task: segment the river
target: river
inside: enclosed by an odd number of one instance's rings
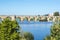
[[[19,22],[19,24],[22,30],[26,32],[31,32],[34,36],[34,40],[42,40],[48,35],[50,35],[50,30],[52,23],[53,22],[36,22],[32,21],[28,22],[29,21],[22,21],[24,22]]]

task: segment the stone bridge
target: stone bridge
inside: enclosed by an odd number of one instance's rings
[[[0,18],[1,19],[3,20],[8,17],[11,18],[12,21],[18,18],[20,21],[25,21],[23,20],[32,21],[39,21],[44,20],[42,21],[46,20],[49,21],[47,22],[53,21],[53,22],[57,20],[60,20],[60,16],[17,16],[11,15],[13,16],[9,15],[11,16],[1,15]]]

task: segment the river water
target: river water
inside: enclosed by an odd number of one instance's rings
[[[52,23],[53,22],[36,22],[32,21],[28,22],[29,21],[22,21],[24,22],[19,22],[19,24],[22,30],[26,32],[31,32],[34,36],[34,40],[42,40],[48,35],[50,35],[50,30]]]

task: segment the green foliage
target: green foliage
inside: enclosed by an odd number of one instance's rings
[[[19,34],[16,30],[16,29],[19,30],[17,27],[19,27],[17,22],[16,21],[12,21],[8,18],[4,19],[0,24],[0,40],[19,40]]]
[[[54,16],[59,16],[59,12],[54,12]]]
[[[22,33],[23,34],[23,36],[20,36],[21,34],[20,32],[17,31],[19,30],[19,26],[18,23],[16,22],[16,20],[13,21],[11,21],[11,19],[9,18],[4,19],[2,22],[0,22],[0,40],[35,40],[33,39],[33,35],[32,34],[27,32],[27,33]],[[24,36],[24,37],[23,36]]]
[[[43,40],[51,40],[51,36],[45,36],[47,37]]]
[[[60,23],[55,23],[51,28],[51,34],[49,38],[47,37],[46,36],[45,40],[60,40]]]
[[[34,40],[34,39],[33,35],[29,32],[25,32],[24,35],[24,37],[28,40]]]
[[[55,40],[60,40],[60,23],[57,23],[53,25],[51,29],[51,36],[55,38],[57,39]]]

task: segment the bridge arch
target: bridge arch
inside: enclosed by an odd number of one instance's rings
[[[39,21],[40,19],[40,17],[36,18],[36,21]]]
[[[8,18],[11,20],[12,18],[9,16],[5,17]]]
[[[54,18],[52,17],[48,17],[48,21],[53,21]]]
[[[28,17],[24,17],[23,20],[24,21],[28,21]]]
[[[29,19],[31,20],[29,21],[35,21],[35,17],[33,17]]]
[[[21,21],[21,17],[16,17],[16,20]]]

